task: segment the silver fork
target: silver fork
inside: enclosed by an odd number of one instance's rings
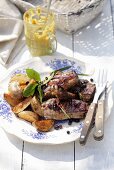
[[[105,82],[104,84],[102,83],[104,78],[104,72],[103,70],[99,70],[98,73],[98,77],[96,83],[96,91],[93,101],[90,105],[88,111],[86,115],[82,129],[79,141],[81,145],[82,143],[82,145],[86,144],[87,139],[90,131],[93,124],[94,119],[96,111],[97,103],[98,99],[100,95],[103,91],[105,88],[105,84],[106,86]]]
[[[95,119],[95,128],[93,134],[94,139],[97,140],[102,140],[104,136],[104,124],[105,110],[105,103],[106,105],[105,101],[107,88],[107,74],[108,74],[107,70],[103,70],[103,74],[102,85],[103,87],[105,83],[106,85],[105,90],[101,97],[98,101],[98,105],[96,114]]]

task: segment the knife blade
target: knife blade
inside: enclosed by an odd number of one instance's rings
[[[105,110],[105,103],[106,99],[105,101],[106,97],[107,87],[106,86],[104,92],[103,92],[101,97],[98,101],[98,105],[96,114],[95,119],[95,126],[93,134],[94,139],[100,141],[98,140],[102,140],[104,136],[104,124]]]

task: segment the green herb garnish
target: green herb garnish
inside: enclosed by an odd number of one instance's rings
[[[64,114],[69,120],[70,118],[70,117],[63,108],[59,105],[60,108]]]
[[[26,89],[23,91],[23,96],[26,97],[32,96],[35,92],[35,89],[38,84],[36,83],[28,85]]]
[[[80,100],[83,100],[83,97],[81,93],[78,93],[79,95]]]
[[[89,74],[79,73],[81,74],[77,74],[80,76],[91,76]]]
[[[51,72],[50,76],[46,77],[48,78],[42,81],[44,82],[42,84],[44,85],[48,83],[54,76],[55,74],[54,73],[52,74]]]
[[[41,79],[40,74],[36,71],[32,69],[26,69],[27,76],[31,79],[33,79],[38,82],[42,80]]]
[[[71,68],[71,66],[67,66],[53,71],[52,71],[50,75],[53,74],[55,75],[58,71],[62,71],[67,70],[70,68]]]
[[[42,103],[43,96],[43,92],[41,86],[42,85],[38,85],[38,88],[37,89],[39,93],[40,102]]]
[[[70,66],[66,66],[66,67],[55,70],[50,73],[50,77],[49,75],[46,80],[43,81],[43,85],[48,83],[54,76],[58,71],[63,71],[68,69],[72,67]]]
[[[29,85],[27,87],[23,92],[23,96],[26,97],[28,97],[34,95],[34,94],[36,90],[36,88],[39,94],[40,101],[42,104],[43,92],[41,88],[41,78],[39,73],[33,69],[26,69],[27,76],[31,79],[34,79],[36,82],[32,84],[32,83]]]

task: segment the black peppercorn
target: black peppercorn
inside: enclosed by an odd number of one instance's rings
[[[45,77],[46,80],[48,80],[48,77]]]
[[[67,131],[67,134],[70,134],[70,131]]]
[[[90,80],[92,83],[94,81],[92,77]]]

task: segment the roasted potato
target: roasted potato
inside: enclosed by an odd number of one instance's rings
[[[24,110],[30,105],[32,97],[31,96],[25,99],[17,105],[14,107],[13,107],[12,111],[17,114],[23,111]]]
[[[25,74],[17,74],[12,77],[11,78],[9,83],[16,81],[19,82],[20,85],[25,84],[30,81],[30,78]]]
[[[11,78],[9,83],[8,86],[8,90],[12,95],[18,99],[24,98],[23,97],[23,91],[29,82],[30,80],[28,76],[24,74],[17,74],[15,75]]]
[[[23,90],[19,84],[19,83],[14,81],[14,82],[9,83],[8,87],[8,91],[16,98],[19,99],[23,98]]]
[[[31,111],[23,111],[18,114],[18,115],[20,118],[32,123],[33,122],[38,120],[39,118],[38,114]]]
[[[42,132],[46,132],[50,131],[50,130],[53,126],[54,125],[54,121],[52,120],[39,120],[41,121],[36,121],[31,124],[38,130]]]
[[[11,93],[4,93],[4,98],[7,102],[9,104],[14,107],[15,106],[19,104],[22,100],[23,99],[18,99],[14,97]]]
[[[31,101],[31,106],[33,111],[38,114],[42,116],[41,113],[41,104],[39,100],[36,96],[34,96]]]

